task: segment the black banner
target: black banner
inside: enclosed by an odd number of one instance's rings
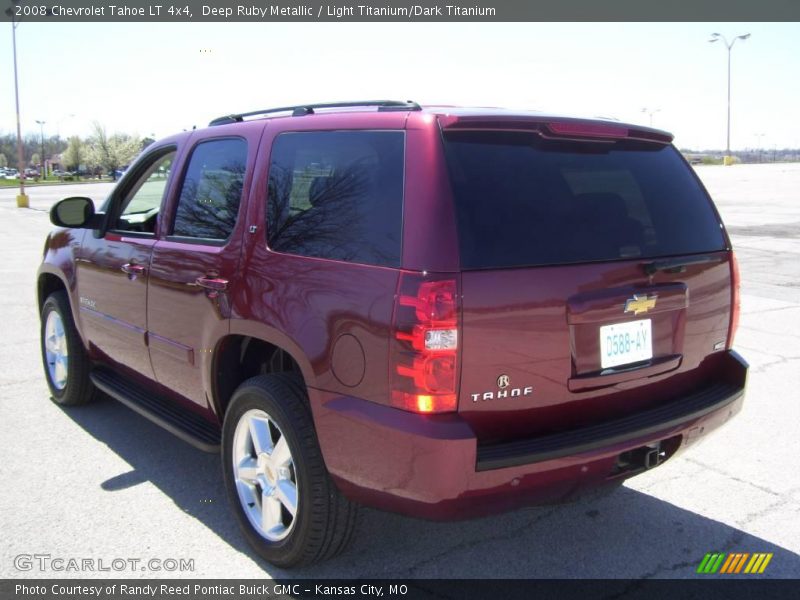
[[[128,580],[78,579],[0,580],[0,599],[5,600],[81,600],[261,600],[272,599],[323,600],[383,598],[389,600],[447,599],[460,600],[543,600],[553,598],[564,600],[614,599],[618,598],[650,600],[667,599],[727,600],[750,599],[769,600],[796,599],[798,580],[777,580],[709,577],[695,580],[452,580],[310,580],[306,579],[262,580],[158,580],[150,579]]]
[[[800,2],[796,0],[650,0],[553,0],[548,2],[528,0],[445,0],[436,2],[411,0],[407,2],[358,0],[340,2],[256,0],[238,2],[229,0],[176,0],[172,3],[161,0],[22,0],[0,15],[0,19],[7,21],[11,19],[35,22],[335,22],[524,22],[547,21],[705,21],[722,22],[745,21],[800,21]]]

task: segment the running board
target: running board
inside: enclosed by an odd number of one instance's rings
[[[89,377],[97,388],[127,406],[131,409],[195,447],[206,452],[213,453],[219,451],[221,440],[221,430],[199,416],[161,397],[146,392],[122,377],[105,369],[95,369]]]

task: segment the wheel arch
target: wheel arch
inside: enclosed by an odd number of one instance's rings
[[[49,263],[43,263],[39,269],[37,276],[36,288],[38,312],[41,314],[45,301],[52,293],[60,291],[65,292],[70,309],[73,321],[84,348],[89,349],[88,341],[85,336],[81,325],[80,312],[80,308],[75,301],[74,285],[70,284],[68,279],[64,273]]]
[[[44,303],[51,294],[58,291],[66,291],[69,297],[69,293],[67,285],[61,277],[55,273],[47,270],[43,270],[38,274],[37,281],[37,301],[39,312],[43,309]]]
[[[307,389],[314,382],[314,373],[310,362],[297,344],[286,336],[275,331],[271,331],[266,326],[252,327],[244,328],[231,328],[231,332],[216,343],[213,357],[210,362],[211,376],[211,396],[215,412],[223,420],[232,396],[237,387],[243,382],[256,375],[284,372],[294,372],[301,376]]]

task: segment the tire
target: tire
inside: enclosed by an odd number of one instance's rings
[[[292,374],[276,374],[253,377],[241,384],[235,392],[226,414],[223,428],[222,451],[223,474],[230,502],[245,537],[261,557],[278,567],[293,567],[312,564],[332,557],[344,550],[351,539],[357,515],[357,506],[341,495],[327,472],[316,436],[305,390],[301,380]]]
[[[63,290],[51,294],[45,301],[42,309],[40,335],[41,351],[45,376],[54,402],[63,406],[76,406],[86,404],[95,399],[97,392],[89,377],[91,364],[74,323],[67,294]]]

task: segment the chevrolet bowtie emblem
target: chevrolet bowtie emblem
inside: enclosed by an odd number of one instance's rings
[[[646,294],[642,295],[634,294],[634,296],[626,301],[624,312],[629,313],[631,312],[635,315],[643,314],[655,307],[657,298],[656,296],[648,297]]]

